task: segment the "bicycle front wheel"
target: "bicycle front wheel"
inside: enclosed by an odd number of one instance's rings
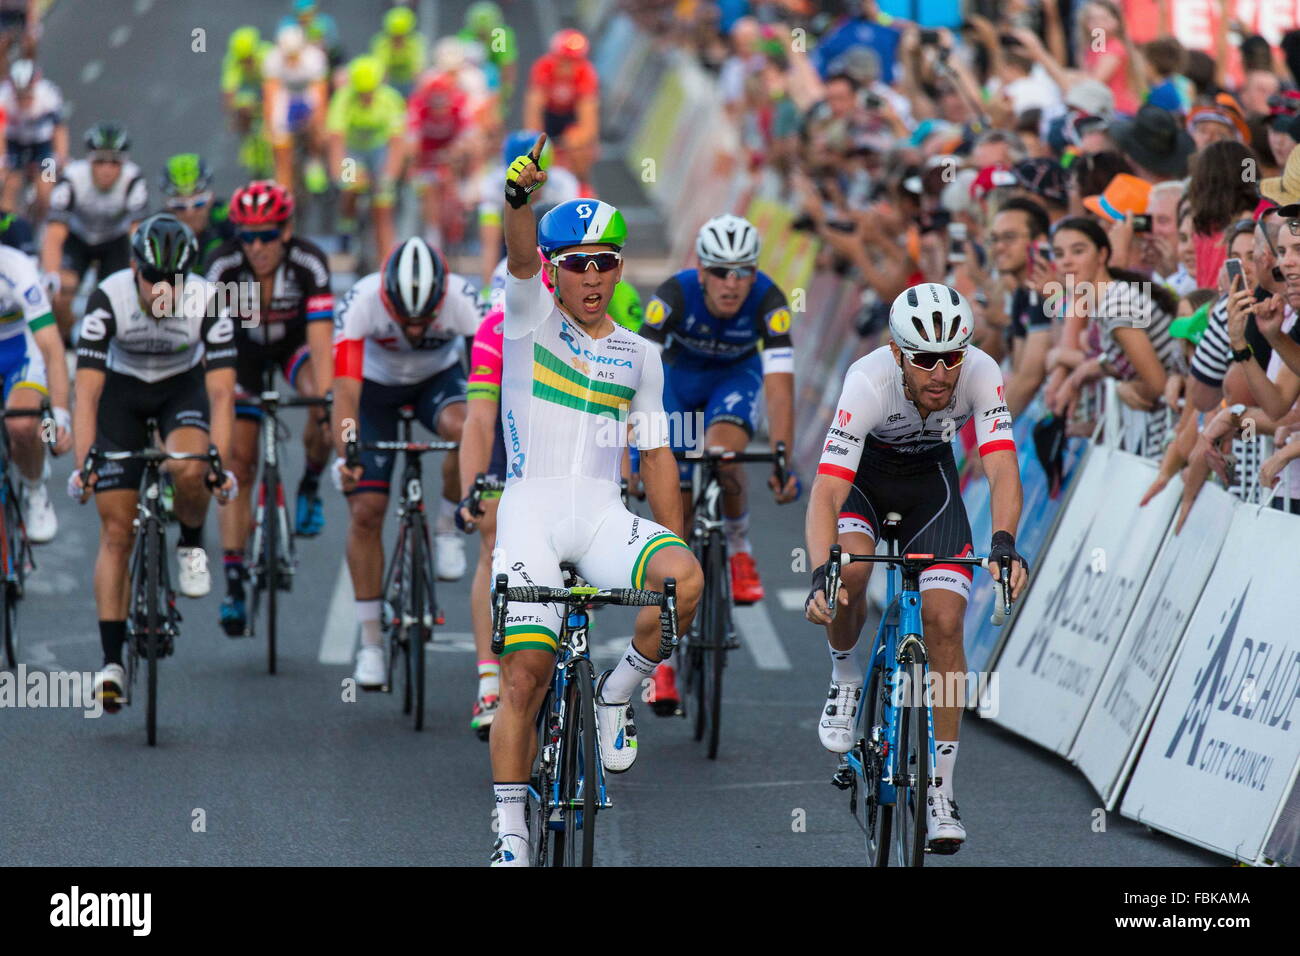
[[[865,686],[866,693],[862,702],[862,736],[856,744],[862,771],[853,789],[854,812],[863,831],[868,865],[874,867],[885,867],[889,865],[890,842],[895,805],[881,802],[881,786],[885,759],[879,741],[873,739],[873,729],[884,727],[884,712],[885,696],[882,692],[883,672],[881,665],[873,666]]]
[[[408,539],[411,549],[411,575],[409,581],[411,625],[408,635],[408,652],[410,656],[414,714],[414,730],[423,730],[424,720],[426,684],[426,650],[427,630],[424,622],[426,610],[430,603],[430,593],[426,579],[429,562],[427,530],[419,512],[412,514],[411,534]]]
[[[8,667],[17,670],[19,652],[16,616],[17,586],[10,578],[16,579],[21,570],[21,547],[16,547],[14,539],[18,537],[12,530],[16,527],[12,492],[7,492],[5,496],[5,506],[0,515],[5,527],[0,528],[0,575],[3,579],[0,583],[0,599],[3,603],[3,637],[5,658]]]
[[[551,842],[551,807],[555,769],[548,755],[555,751],[549,750],[551,721],[554,705],[554,690],[548,690],[537,718],[538,738],[534,772],[531,776],[530,783],[531,792],[528,798],[527,820],[530,848],[530,864],[535,867],[547,865]]]
[[[709,627],[705,640],[710,668],[705,678],[709,683],[709,720],[708,757],[715,760],[719,749],[723,676],[726,660],[728,593],[725,576],[728,572],[721,536],[716,533],[710,535],[709,550],[710,574],[713,584],[706,609],[706,617]]]
[[[562,829],[557,835],[554,866],[592,866],[594,861],[595,827],[599,773],[596,763],[596,732],[594,701],[594,678],[590,661],[580,657],[571,664],[570,679],[566,692],[561,750],[561,771],[560,790]]]
[[[147,740],[150,746],[156,746],[157,734],[158,661],[160,652],[162,620],[162,550],[161,543],[162,529],[153,518],[147,520],[141,532],[145,537],[145,576],[144,587],[146,602],[145,624],[146,628],[143,639],[147,676],[146,714]]]
[[[923,666],[912,658],[910,649],[899,664],[899,677],[904,681],[895,718],[899,721],[899,744],[896,758],[900,785],[896,787],[897,798],[895,820],[895,861],[899,866],[923,867],[926,844],[926,819],[929,776],[929,726],[926,702]]]
[[[263,569],[262,581],[267,613],[267,639],[268,673],[275,674],[277,670],[278,593],[280,588],[278,555],[279,549],[280,516],[284,513],[283,489],[277,473],[267,474],[262,490],[263,550],[261,558]]]

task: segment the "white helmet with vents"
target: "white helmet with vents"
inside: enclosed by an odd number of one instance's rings
[[[728,214],[712,218],[702,226],[697,236],[696,253],[701,265],[706,267],[715,266],[750,265],[757,263],[760,249],[760,239],[757,229],[747,220],[738,216]]]
[[[965,348],[971,341],[974,324],[973,313],[967,300],[956,290],[939,283],[922,283],[906,290],[897,296],[890,309],[890,329],[894,342],[903,350],[909,352],[947,352]]]

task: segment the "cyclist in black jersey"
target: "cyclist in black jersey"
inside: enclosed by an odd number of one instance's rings
[[[221,607],[222,628],[232,637],[244,636],[246,620],[244,601],[244,552],[252,525],[251,495],[257,462],[260,409],[238,401],[240,397],[260,394],[265,371],[277,369],[300,395],[323,398],[330,390],[333,378],[332,338],[334,305],[326,256],[316,245],[293,234],[291,224],[294,202],[287,190],[273,181],[254,181],[232,195],[230,217],[237,231],[236,239],[218,248],[207,270],[208,280],[240,290],[241,316],[235,327],[238,346],[236,420],[230,463],[242,489],[237,503],[221,513],[223,556],[228,593]],[[321,409],[311,409],[303,437],[307,464],[299,486],[295,523],[298,535],[318,535],[324,527],[323,505],[319,496],[319,480],[329,455],[328,415]]]

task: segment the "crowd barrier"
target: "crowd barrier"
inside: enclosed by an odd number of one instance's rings
[[[997,701],[983,700],[979,713],[1077,764],[1108,809],[1239,861],[1300,864],[1300,715],[1300,590],[1292,585],[1300,518],[1261,505],[1256,473],[1271,446],[1265,439],[1237,444],[1240,481],[1233,489],[1204,486],[1180,535],[1171,530],[1183,489],[1175,480],[1143,508],[1138,502],[1152,480],[1171,422],[1122,407],[1109,381],[1084,397],[1084,417],[1101,424],[1093,439],[1067,442],[1064,479],[1055,499],[1033,448],[1032,427],[1046,412],[1039,398],[1017,418],[1014,431],[1025,497],[1017,545],[1032,565],[1031,587],[1004,628],[988,625],[993,590],[987,575],[977,575],[967,618],[967,665],[971,671],[997,672]],[[726,207],[758,222],[764,243],[761,266],[791,294],[796,316],[796,468],[811,476],[849,364],[884,341],[879,334],[863,339],[854,327],[862,303],[855,283],[814,269],[815,243],[791,227],[795,211],[778,195],[748,196],[754,181],[737,162],[719,162],[719,150],[739,155],[737,132],[725,118],[711,80],[684,55],[656,50],[644,37],[611,23],[604,35],[622,51],[613,86],[632,136],[624,158],[635,174],[651,158],[659,176],[646,189],[668,221],[674,260],[686,266],[698,224]],[[963,460],[963,496],[977,543],[991,537],[987,484],[972,460]]]

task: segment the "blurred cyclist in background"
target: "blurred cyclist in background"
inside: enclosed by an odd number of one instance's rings
[[[407,7],[395,7],[388,11],[383,20],[383,30],[372,38],[371,53],[384,67],[384,81],[405,97],[409,97],[420,74],[424,69],[426,57],[425,37],[416,30],[416,15]]]
[[[270,144],[265,138],[262,106],[263,82],[262,60],[271,45],[263,42],[257,27],[245,26],[232,31],[222,66],[221,86],[224,110],[232,128],[241,138],[238,155],[239,162],[253,179],[273,176],[273,161]]]
[[[198,254],[195,271],[203,273],[217,248],[235,237],[235,229],[229,221],[227,203],[216,198],[211,188],[212,172],[204,160],[196,153],[182,153],[170,157],[165,164],[159,179],[164,211],[176,217],[193,232],[197,243]]]
[[[524,126],[545,131],[549,139],[555,140],[562,164],[571,169],[586,184],[597,156],[598,140],[599,82],[595,69],[588,59],[589,45],[586,37],[578,30],[566,29],[557,32],[552,39],[548,53],[539,58],[532,66],[524,101]]]
[[[66,164],[68,156],[68,133],[64,115],[63,97],[57,86],[43,76],[31,59],[20,59],[13,63],[0,90],[0,109],[5,115],[6,172],[3,196],[4,208],[19,209],[24,188],[31,181],[35,190],[35,198],[27,212],[28,218],[39,224],[45,217],[56,171]]]
[[[326,58],[320,50],[308,44],[301,28],[291,24],[281,27],[277,34],[275,47],[263,57],[265,127],[273,148],[276,180],[292,192],[295,188],[297,153],[300,144],[308,160],[304,169],[304,183],[311,192],[318,193],[327,188],[328,179],[321,164],[325,111],[328,100]]]
[[[514,30],[506,24],[500,6],[491,0],[478,0],[467,9],[464,27],[456,36],[464,42],[476,45],[482,50],[483,62],[489,73],[489,85],[497,91],[497,100],[503,121],[512,100],[517,78],[518,48]]]

